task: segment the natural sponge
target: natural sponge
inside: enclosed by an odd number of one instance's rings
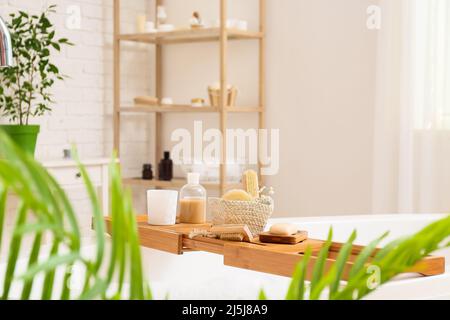
[[[222,198],[223,200],[240,201],[252,201],[253,199],[251,195],[247,192],[243,190],[235,189],[237,190],[231,190],[224,194]]]
[[[253,198],[259,198],[259,187],[258,174],[253,170],[248,170],[243,173],[243,178],[242,180],[244,188]]]

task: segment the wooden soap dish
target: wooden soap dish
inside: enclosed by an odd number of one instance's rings
[[[296,234],[284,236],[285,235],[274,235],[269,232],[265,232],[260,234],[259,237],[260,242],[267,243],[289,244],[296,244],[306,240],[308,237],[308,233],[305,231],[298,231]]]

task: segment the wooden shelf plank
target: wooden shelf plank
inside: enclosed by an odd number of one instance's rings
[[[118,35],[118,40],[155,44],[169,44],[186,43],[219,41],[220,37],[220,28],[206,28],[202,29],[178,29],[171,31],[165,31],[153,33],[124,34]],[[256,31],[250,31],[235,29],[228,29],[227,32],[229,40],[257,40],[264,37],[263,33]]]
[[[149,105],[136,105],[131,107],[123,107],[119,110],[124,113],[151,113],[155,112],[168,113],[196,112],[206,112],[204,113],[211,112],[218,112],[219,108],[207,106],[203,107],[193,107],[189,105],[153,105],[155,106]]]
[[[127,185],[132,185],[144,187],[150,187],[166,189],[178,189],[182,187],[186,184],[186,179],[174,179],[171,181],[149,180],[144,180],[140,178],[123,178],[123,183]],[[200,182],[204,187],[210,189],[219,189],[219,182]],[[227,189],[242,188],[242,185],[239,183],[227,183]]]
[[[264,111],[264,109],[260,107],[242,107],[236,106],[238,107],[227,107],[225,110],[230,113],[260,113]]]
[[[136,106],[125,107],[121,107],[120,110],[121,113],[152,113],[156,112],[163,113],[182,113],[186,112],[201,113],[215,113],[220,112],[220,108],[216,107],[207,106],[201,107],[194,107],[190,105],[157,105],[153,106],[149,105],[134,105]],[[227,107],[225,111],[232,113],[255,113],[262,112],[263,109],[259,107]]]
[[[152,180],[146,180],[139,178],[124,178],[122,183],[129,185],[134,185],[146,187],[168,188],[180,188],[187,183],[184,179],[174,179],[171,181],[162,181],[154,179]]]

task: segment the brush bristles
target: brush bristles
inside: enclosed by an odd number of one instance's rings
[[[238,233],[230,233],[228,234],[221,234],[220,236],[220,240],[228,241],[232,241],[241,242],[244,240],[244,236],[242,234]]]

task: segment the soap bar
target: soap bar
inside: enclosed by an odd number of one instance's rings
[[[287,236],[292,235],[298,232],[298,229],[296,225],[290,224],[275,224],[271,226],[270,230],[270,234],[275,235],[283,236]]]

